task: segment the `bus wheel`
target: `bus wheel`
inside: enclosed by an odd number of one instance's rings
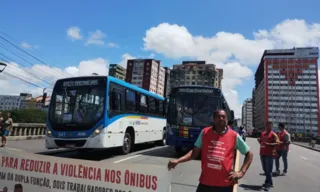
[[[129,132],[126,132],[124,138],[123,146],[122,146],[121,150],[122,154],[125,154],[123,155],[130,153],[132,146],[132,140],[131,136]]]
[[[157,145],[161,146],[165,146],[166,144],[166,129],[164,129],[163,132],[162,140],[157,141],[156,144]]]

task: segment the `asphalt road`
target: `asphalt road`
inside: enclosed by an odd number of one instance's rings
[[[47,151],[44,147],[44,140],[28,140],[26,141],[13,141],[9,142],[7,147],[12,149],[55,156],[88,160],[102,161],[111,163],[130,164],[150,164],[163,165],[165,168],[168,161],[173,158],[177,158],[177,156],[171,147],[156,147],[153,145],[138,145],[135,152],[124,156],[117,154],[117,151],[113,150],[102,150],[80,153],[73,150],[69,150]],[[274,183],[275,187],[270,191],[281,192],[302,192],[300,191],[316,192],[320,192],[320,184],[319,180],[320,176],[320,152],[319,152],[295,145],[291,145],[289,155],[289,168],[287,176],[274,177]],[[198,183],[200,172],[200,160],[194,160],[189,162],[179,165],[172,172],[172,192],[194,192]],[[255,139],[248,138],[247,141],[254,153],[254,160],[250,168],[244,178],[241,180],[237,191],[241,192],[248,191],[263,191],[261,186],[264,181],[265,177],[258,174],[262,172],[259,155],[259,146]],[[242,163],[243,155],[240,158],[240,167]]]

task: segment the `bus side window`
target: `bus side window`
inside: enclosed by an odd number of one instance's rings
[[[164,102],[160,100],[159,99],[158,113],[160,116],[164,116]]]
[[[134,92],[130,90],[126,90],[126,108],[128,111],[132,111],[135,112],[136,110],[136,97],[135,92]]]
[[[142,113],[147,113],[148,111],[147,101],[146,96],[141,94],[140,97],[140,105],[139,112]]]
[[[111,93],[110,102],[109,100],[111,110],[116,111],[121,111],[121,97],[120,93],[117,93],[114,89]]]
[[[148,96],[148,102],[149,106],[148,104],[149,108],[149,113],[154,115],[155,113],[156,115],[156,107],[155,98]]]
[[[140,95],[137,91],[135,94],[136,98],[135,96],[136,100],[135,101],[136,112],[139,112],[140,110]]]

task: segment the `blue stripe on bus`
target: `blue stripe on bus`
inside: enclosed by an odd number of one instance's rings
[[[150,118],[161,119],[166,120],[166,118],[164,117],[152,116],[148,115],[132,114],[120,114],[122,115],[118,115],[113,117],[109,119],[108,124],[109,125],[114,122],[122,118],[133,116],[136,117],[146,117]],[[138,118],[135,120],[139,120]],[[139,118],[142,119],[144,118]],[[133,119],[135,119],[134,117]]]
[[[87,130],[69,131],[65,131],[61,130],[57,131],[58,130],[53,130],[48,120],[47,122],[47,126],[48,128],[51,132],[53,137],[56,138],[87,138],[101,125],[102,125],[105,119],[106,118],[103,118],[98,122],[91,128]],[[143,117],[151,118],[167,120],[165,119],[167,118],[154,116],[147,115],[129,114],[122,114],[112,117],[108,122],[108,124],[104,124],[104,128],[106,128],[112,123],[122,118],[131,117],[138,117],[136,118],[132,118],[133,122],[135,120],[142,120],[145,118]],[[65,133],[66,137],[59,137],[58,133],[61,132]],[[79,132],[84,133],[86,133],[82,135],[77,135]]]

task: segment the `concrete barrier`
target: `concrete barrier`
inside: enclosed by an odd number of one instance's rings
[[[6,138],[9,140],[24,140],[43,139],[45,136],[46,126],[45,124],[33,123],[15,123],[13,124],[13,128],[10,132],[8,137]]]

